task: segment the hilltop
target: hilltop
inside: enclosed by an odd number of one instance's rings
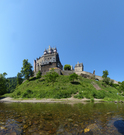
[[[85,98],[93,100],[94,98],[99,99],[101,99],[105,101],[109,101],[122,100],[124,101],[124,98],[122,94],[120,93],[119,92],[117,88],[119,85],[116,84],[116,87],[113,87],[109,85],[107,85],[103,82],[102,81],[98,81],[91,79],[84,78],[80,76],[78,80],[74,82],[70,82],[69,77],[70,76],[59,75],[59,76],[54,84],[54,86],[52,83],[48,83],[45,79],[45,77],[43,76],[39,79],[38,79],[35,77],[33,77],[28,80],[27,80],[16,88],[14,92],[9,94],[5,94],[4,96],[8,96],[12,97],[16,99],[23,98],[21,99],[37,98],[35,99],[49,98],[56,99],[69,98],[73,96],[75,98],[81,99]]]

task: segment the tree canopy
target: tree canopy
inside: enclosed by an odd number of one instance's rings
[[[17,85],[19,85],[23,82],[22,75],[22,74],[18,72],[17,77]]]
[[[36,75],[36,78],[41,78],[41,72],[39,70]]]
[[[124,82],[123,80],[119,87],[119,91],[122,92],[124,92]]]
[[[28,61],[28,59],[24,59],[23,62],[23,66],[21,71],[22,75],[22,77],[23,75],[25,79],[29,80],[29,77],[32,76],[33,76],[32,66]]]
[[[71,66],[69,64],[65,64],[67,65],[64,65],[64,70],[71,70]]]
[[[8,80],[6,83],[7,89],[8,94],[9,93],[14,91],[17,85],[17,77],[11,77],[6,79]]]
[[[103,82],[105,82],[107,84],[111,83],[110,82],[110,78],[106,76],[108,76],[109,75],[108,70],[104,70],[106,71],[103,71],[103,74],[102,79],[103,77]]]
[[[55,72],[53,68],[51,71],[46,73],[45,78],[46,81],[48,82],[52,82],[53,84],[53,86],[55,82],[58,76],[59,76],[58,73]]]
[[[69,76],[69,80],[74,82],[75,78],[77,80],[78,79],[78,75],[75,73],[74,73]]]
[[[0,74],[0,95],[5,94],[7,92],[7,88],[6,83],[8,80],[4,77],[8,74],[5,72],[2,74]]]
[[[103,76],[101,77],[106,78],[107,78],[108,74],[109,76],[108,70],[104,70],[106,71],[103,71]]]

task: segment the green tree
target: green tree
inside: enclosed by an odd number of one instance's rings
[[[71,70],[71,66],[68,64],[67,63],[64,67],[64,70]]]
[[[119,92],[124,92],[124,82],[123,80],[119,87]]]
[[[108,85],[109,85],[110,79],[109,77],[105,78],[104,77],[103,82],[104,82]]]
[[[109,75],[108,70],[104,70],[106,71],[103,71],[103,74],[102,79],[103,77],[103,82],[104,82],[108,85],[110,81],[110,78],[106,76],[108,76]]]
[[[52,83],[54,87],[54,84],[58,76],[59,76],[58,73],[55,72],[53,68],[51,71],[46,73],[45,78],[46,81],[48,82],[52,82]]]
[[[25,79],[29,80],[29,77],[32,76],[33,76],[32,66],[28,61],[28,59],[24,59],[23,62],[23,66],[21,72]]]
[[[114,80],[110,80],[110,86],[113,86]]]
[[[39,70],[37,74],[36,73],[36,78],[41,78],[41,72]]]
[[[17,85],[17,77],[9,77],[11,78],[7,78],[8,82],[6,82],[7,89],[7,93],[14,92],[15,89]]]
[[[0,95],[5,94],[7,92],[7,88],[6,83],[8,80],[4,77],[8,74],[5,72],[2,74],[0,74]]]
[[[22,84],[23,80],[22,78],[22,74],[18,72],[17,77],[17,85],[18,85]]]
[[[106,71],[103,71],[103,74],[102,78],[107,78],[108,74],[109,76],[108,70],[104,70]]]
[[[75,78],[77,80],[78,79],[78,75],[75,73],[74,73],[69,76],[69,80],[74,82]]]

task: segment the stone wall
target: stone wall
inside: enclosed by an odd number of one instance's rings
[[[49,68],[53,68],[56,67],[56,63],[50,63],[52,64],[42,66],[41,69],[42,74],[44,72],[50,71],[49,70]]]
[[[81,72],[83,69],[83,67],[75,67],[75,72]]]
[[[64,75],[69,75],[74,73],[74,71],[66,70],[61,70],[61,74]]]
[[[93,77],[94,75],[92,73],[84,71],[79,71],[81,72],[74,72],[79,75],[84,74],[85,76],[85,74],[91,77]],[[103,80],[102,76],[95,75],[95,78],[97,80]],[[118,81],[114,80],[115,79],[109,79],[114,81],[113,82],[114,84],[118,84]]]

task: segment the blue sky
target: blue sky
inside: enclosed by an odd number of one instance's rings
[[[0,73],[6,72],[9,75],[6,77],[12,77],[16,76],[21,69],[23,60],[28,59],[33,66],[33,60],[42,55],[45,48],[48,48],[49,44],[52,47],[57,47],[59,54],[62,65],[69,64],[75,66],[76,63],[79,62],[84,64],[84,71],[91,72],[91,74],[95,68],[96,74],[102,76],[103,70],[108,70],[109,74],[109,77],[118,81],[124,81],[124,16],[124,0],[72,0],[8,0],[0,0]]]

